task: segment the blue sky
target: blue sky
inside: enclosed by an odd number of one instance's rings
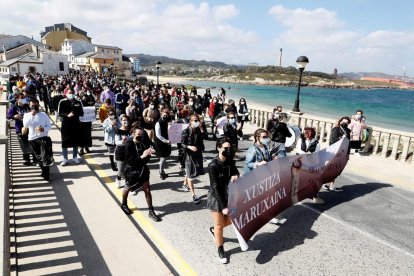
[[[279,49],[283,48],[282,66],[295,66],[296,57],[306,54],[311,62],[306,69],[331,73],[335,67],[340,72],[382,72],[401,76],[405,67],[407,75],[414,76],[414,30],[413,1],[382,1],[364,0],[332,1],[299,0],[283,1],[250,1],[146,0],[74,0],[70,1],[58,0],[19,0],[19,6],[28,8],[29,13],[22,8],[16,9],[12,1],[0,0],[1,4],[8,12],[2,14],[0,21],[0,32],[10,34],[23,34],[39,38],[39,32],[46,26],[56,23],[69,22],[82,29],[86,30],[95,43],[120,46],[126,53],[143,53],[155,55],[164,55],[177,58],[215,60],[233,64],[244,64],[256,62],[262,65],[278,65]]]

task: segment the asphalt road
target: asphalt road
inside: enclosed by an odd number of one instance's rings
[[[321,191],[320,196],[326,201],[326,205],[316,205],[309,201],[305,201],[290,208],[282,214],[288,220],[281,226],[269,224],[260,229],[249,243],[250,249],[244,253],[240,249],[232,227],[225,228],[225,249],[229,257],[229,262],[226,266],[219,262],[215,246],[208,229],[212,224],[210,211],[205,209],[206,198],[209,188],[208,175],[203,175],[195,185],[197,195],[204,197],[198,206],[192,203],[190,193],[178,191],[184,178],[178,174],[177,150],[175,150],[169,160],[166,171],[170,176],[165,180],[159,180],[157,159],[154,157],[149,165],[151,172],[151,188],[155,210],[162,215],[162,222],[151,223],[199,275],[382,275],[414,275],[414,192],[385,183],[355,175],[345,171],[337,180],[336,185],[342,188],[343,192],[331,192]],[[94,152],[90,154],[114,181],[116,172],[112,172],[103,142],[103,131],[98,125],[94,125]],[[130,196],[130,200],[135,204],[140,212],[147,216],[147,208],[143,192],[139,192],[137,196]],[[252,141],[240,141],[237,165],[241,173],[244,165],[244,155],[247,148],[251,145]],[[213,140],[205,141],[206,148],[204,164],[207,168],[208,162],[215,156]]]

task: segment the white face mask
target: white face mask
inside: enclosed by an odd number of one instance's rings
[[[236,120],[234,119],[229,119],[229,123],[234,124],[236,123]]]
[[[194,128],[198,128],[199,126],[199,122],[193,122],[193,126]]]
[[[74,99],[75,98],[74,94],[67,94],[67,98],[70,100]]]
[[[148,106],[152,109],[154,108],[154,105],[152,105]]]
[[[355,114],[355,118],[358,120],[363,116],[359,114],[357,114],[356,116]]]

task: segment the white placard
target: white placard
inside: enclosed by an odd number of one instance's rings
[[[219,137],[223,135],[224,135],[223,126],[224,128],[224,126],[228,121],[226,116],[224,116],[222,117],[217,120],[217,125],[216,123],[217,129],[217,131],[219,135]]]
[[[181,123],[174,123],[174,122],[169,126],[168,133],[168,137],[171,144],[181,143],[181,137],[182,131],[186,129],[190,125]]]
[[[94,122],[96,119],[96,110],[94,106],[89,106],[87,107],[83,107],[83,109],[84,115],[80,117],[80,121],[83,122]]]

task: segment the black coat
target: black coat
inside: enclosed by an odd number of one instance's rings
[[[217,211],[221,211],[228,206],[228,186],[232,176],[239,175],[238,169],[235,165],[235,161],[229,161],[223,162],[217,157],[212,160],[208,166],[208,170],[210,182],[210,188],[207,200],[207,208],[211,210]]]
[[[271,136],[271,140],[275,142],[284,143],[286,142],[286,137],[291,137],[292,135],[289,131],[289,130],[286,124],[277,120],[269,120],[267,126],[267,130]]]
[[[61,135],[62,141],[62,147],[67,148],[74,147],[79,145],[79,138],[80,122],[79,117],[84,115],[83,108],[81,102],[77,100],[71,101],[67,99],[62,99],[59,103],[58,111],[59,115],[62,119]],[[74,112],[75,115],[71,117],[68,117],[68,113]]]
[[[232,125],[231,123],[226,123],[223,127],[224,136],[228,138],[231,142],[232,145],[236,145],[237,147],[238,141],[238,134],[237,127]]]
[[[340,140],[343,136],[344,134],[349,140],[350,138],[350,136],[351,130],[347,128],[342,128],[341,126],[337,126],[332,129],[329,141],[329,145],[331,145]],[[350,153],[350,145],[348,148],[348,153]]]

